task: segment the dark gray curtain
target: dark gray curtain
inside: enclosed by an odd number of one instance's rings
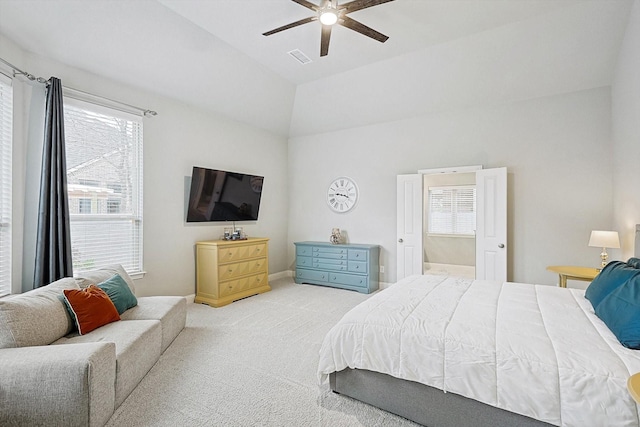
[[[38,217],[34,281],[34,288],[42,286],[64,277],[73,276],[67,185],[62,87],[60,79],[51,77],[47,92],[44,143],[42,161]]]

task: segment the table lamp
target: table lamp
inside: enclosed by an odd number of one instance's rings
[[[602,253],[600,254],[602,262],[601,263],[601,267],[604,267],[607,263],[608,255],[605,248],[620,248],[620,244],[619,239],[618,232],[614,231],[608,231],[592,230],[589,241],[588,246],[593,247],[602,247]]]

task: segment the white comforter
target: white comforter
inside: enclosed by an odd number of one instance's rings
[[[516,283],[504,283],[428,275],[408,277],[370,298],[350,311],[326,336],[320,354],[318,373],[323,382],[329,373],[351,367],[381,372],[398,378],[415,381],[559,426],[639,426],[638,408],[626,390],[626,381],[631,374],[640,371],[640,352],[624,348],[594,313],[582,290]]]

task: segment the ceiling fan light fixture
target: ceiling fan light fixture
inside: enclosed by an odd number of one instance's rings
[[[338,20],[338,15],[336,10],[332,8],[328,8],[326,9],[321,11],[320,14],[320,18],[319,16],[320,22],[324,25],[334,25]]]

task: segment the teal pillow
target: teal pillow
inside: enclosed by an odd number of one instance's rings
[[[640,269],[640,259],[638,258],[632,257],[626,262],[632,267],[638,269]]]
[[[137,300],[135,296],[131,291],[125,280],[118,274],[115,274],[114,276],[96,286],[105,291],[115,306],[119,314],[123,313],[127,310],[137,305]]]
[[[632,349],[640,349],[640,276],[636,275],[625,283],[614,290],[602,300],[595,310],[596,315],[601,319],[614,334],[623,346]]]
[[[585,296],[591,303],[594,309],[601,303],[603,299],[613,291],[631,278],[640,274],[640,269],[635,268],[625,262],[619,261],[612,261],[605,266],[586,289]]]

